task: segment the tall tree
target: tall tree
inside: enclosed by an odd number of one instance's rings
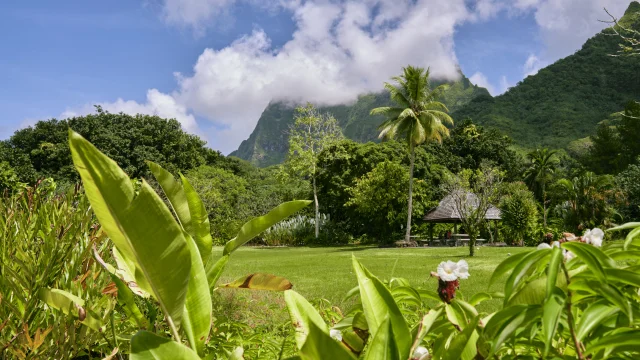
[[[544,230],[546,233],[547,225],[547,200],[546,187],[547,183],[551,181],[554,170],[558,162],[556,156],[555,158],[556,151],[544,148],[542,149],[537,149],[527,155],[530,161],[529,167],[525,172],[525,178],[529,186],[534,189],[538,190],[542,198],[543,212],[543,222]]]
[[[318,158],[323,149],[342,139],[343,135],[335,118],[329,114],[321,114],[312,104],[308,104],[304,107],[296,108],[295,121],[289,130],[289,150],[285,165],[288,173],[310,179],[312,185],[315,208],[315,237],[318,238],[319,234],[319,205],[316,180],[319,173],[318,162]]]
[[[429,83],[429,71],[419,67],[408,66],[403,69],[403,74],[392,78],[397,84],[384,83],[384,87],[390,94],[392,101],[396,103],[396,107],[381,107],[373,109],[370,114],[375,115],[381,114],[388,118],[379,126],[380,133],[378,138],[392,139],[398,137],[404,137],[409,147],[410,158],[409,177],[409,189],[407,219],[405,241],[410,241],[411,228],[413,189],[413,175],[415,155],[415,147],[427,141],[436,141],[441,142],[443,137],[449,134],[446,124],[453,125],[453,120],[448,114],[448,108],[438,100],[446,89],[446,85],[440,85],[431,91]]]
[[[453,202],[455,209],[459,214],[462,225],[469,236],[469,255],[474,257],[476,240],[480,233],[481,226],[485,223],[486,215],[491,206],[499,200],[501,190],[502,176],[499,170],[490,166],[486,161],[477,170],[465,169],[458,174],[450,176],[443,184],[444,190],[453,198]]]

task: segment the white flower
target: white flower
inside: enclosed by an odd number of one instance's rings
[[[563,251],[564,257],[565,262],[567,262],[571,260],[575,257],[575,254],[570,251],[566,250]]]
[[[551,247],[558,247],[559,249],[560,245],[560,242],[558,241],[554,241],[551,243]]]
[[[445,261],[447,262],[442,262],[438,265],[437,269],[437,273],[440,279],[444,281],[453,281],[457,280],[458,276],[456,274],[457,264],[451,261]]]
[[[459,260],[456,265],[456,269],[454,270],[454,274],[459,278],[463,279],[467,279],[470,276],[469,271],[468,263],[464,260]]]
[[[583,236],[583,238],[587,244],[590,244],[597,247],[601,247],[603,242],[604,234],[602,230],[598,228],[593,228],[595,229],[587,230]]]
[[[331,329],[330,332],[330,337],[333,338],[333,339],[341,342],[342,340],[342,335],[340,330],[335,329]]]
[[[426,359],[429,354],[429,353],[428,349],[422,346],[418,346],[414,351],[412,358],[415,359],[421,360],[422,359]]]
[[[551,245],[550,245],[546,243],[542,243],[537,246],[538,251],[539,250],[546,249],[550,249],[552,248]]]

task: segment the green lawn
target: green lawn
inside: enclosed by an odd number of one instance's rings
[[[226,282],[250,273],[259,272],[274,274],[288,278],[294,285],[293,289],[300,293],[310,300],[325,299],[346,310],[351,303],[342,303],[343,296],[358,283],[352,270],[351,259],[352,253],[374,274],[385,281],[393,277],[405,277],[415,287],[436,290],[437,280],[429,277],[429,273],[436,270],[440,261],[466,259],[470,268],[470,279],[461,281],[460,290],[466,297],[482,291],[502,291],[502,284],[497,284],[488,290],[488,282],[495,267],[508,256],[531,249],[523,248],[503,248],[481,247],[472,258],[468,257],[468,248],[405,248],[347,247],[312,248],[259,248],[243,247],[234,253],[220,281]],[[221,293],[229,298],[238,297],[246,299],[255,304],[270,304],[284,308],[281,294],[256,293],[245,290],[226,290]],[[493,311],[497,309],[498,300],[481,304],[479,311]],[[218,247],[215,251],[221,253],[222,249]]]

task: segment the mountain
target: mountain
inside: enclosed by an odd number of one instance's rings
[[[493,98],[483,97],[472,100],[469,104],[453,113],[454,120],[470,116],[476,123],[499,129],[513,138],[516,144],[525,147],[547,146],[553,148],[566,148],[574,140],[583,138],[593,133],[598,122],[614,112],[620,111],[628,101],[640,99],[640,59],[636,57],[620,57],[610,56],[619,50],[620,38],[616,36],[611,36],[611,29],[606,29],[590,39],[575,53],[541,70],[536,74],[528,77],[502,95]],[[619,22],[625,26],[640,30],[640,3],[633,1]]]
[[[258,166],[267,166],[280,163],[285,159],[288,149],[288,138],[286,132],[294,120],[295,105],[284,102],[272,102],[266,107],[250,137],[242,142],[237,150],[229,154],[249,161]],[[382,106],[387,106],[391,104],[388,93],[383,91],[359,96],[355,103],[351,104],[319,107],[320,112],[329,112],[335,117],[342,129],[345,137],[359,142],[376,141],[378,133],[377,127],[383,120],[382,116],[369,116],[371,109]],[[449,107],[450,111],[455,111],[477,98],[491,98],[489,92],[484,88],[474,85],[462,74],[459,80],[452,82],[448,82],[449,88],[441,100]],[[443,81],[433,81],[433,86],[441,85]]]
[[[636,56],[621,57],[613,56],[620,48],[621,38],[612,35],[611,29],[605,29],[587,41],[577,52],[542,69],[537,74],[529,76],[500,96],[492,97],[486,89],[474,86],[465,76],[453,83],[442,101],[448,106],[455,121],[459,122],[468,116],[476,123],[497,129],[513,138],[516,145],[525,148],[544,146],[555,148],[567,148],[572,141],[584,138],[593,133],[598,122],[610,114],[621,110],[629,100],[640,100],[640,59]],[[261,166],[276,164],[284,160],[288,147],[287,137],[285,132],[293,121],[294,107],[281,102],[274,102],[267,106],[249,138],[242,142],[238,150],[231,154]],[[361,95],[354,104],[324,107],[319,110],[332,113],[340,124],[346,137],[361,142],[376,140],[378,124],[382,123],[382,118],[369,116],[369,112],[372,108],[389,105],[390,100],[385,92]],[[640,3],[634,0],[618,23],[640,31]]]

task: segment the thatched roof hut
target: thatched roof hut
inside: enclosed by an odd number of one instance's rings
[[[427,222],[438,223],[455,223],[460,222],[461,216],[456,207],[454,198],[452,195],[448,195],[442,199],[437,207],[426,214],[423,220]],[[501,213],[499,209],[494,206],[490,206],[485,216],[485,220],[501,220]],[[466,201],[477,204],[478,200],[477,196],[472,193],[468,193],[465,197]]]

